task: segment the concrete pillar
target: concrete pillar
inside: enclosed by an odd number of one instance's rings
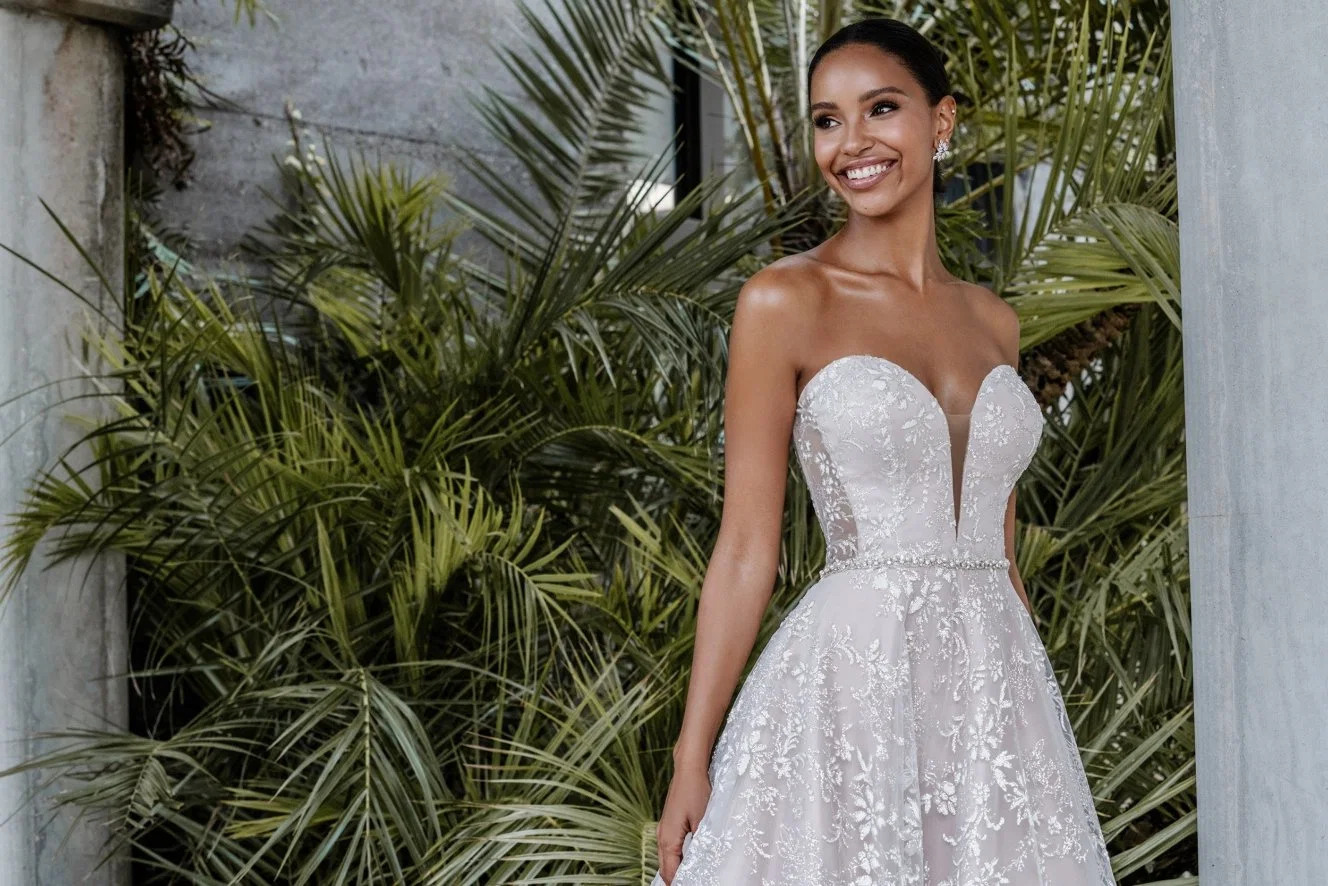
[[[0,242],[24,255],[114,313],[119,298],[101,294],[93,274],[41,206],[44,199],[117,284],[122,274],[123,165],[122,60],[114,27],[147,27],[169,20],[168,0],[0,0]],[[123,727],[126,719],[126,653],[126,632],[121,565],[114,557],[46,571],[39,558],[0,610],[0,770],[25,760],[42,747],[34,735],[46,730]],[[14,435],[0,446],[0,515],[14,513],[30,480],[78,438],[80,431],[68,416],[96,407],[72,404],[42,410],[88,387],[76,382],[48,385],[80,374],[78,340],[87,312],[77,299],[7,254],[0,253],[0,436]],[[51,820],[49,800],[25,803],[36,777],[0,779],[0,884],[7,886],[67,886],[128,882],[124,860],[92,873],[103,852],[106,831],[94,821],[75,824],[69,813]],[[12,398],[45,385],[41,392],[14,402]]]
[[[1328,883],[1328,497],[1328,175],[1322,134],[1328,131],[1328,107],[1317,99],[1328,87],[1323,41],[1328,34],[1328,5],[1321,0],[1177,0],[1172,5],[1184,324],[1184,358],[1196,699],[1200,875],[1203,886]]]

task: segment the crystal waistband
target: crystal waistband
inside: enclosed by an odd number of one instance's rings
[[[1009,565],[1009,558],[1002,557],[988,558],[965,556],[955,556],[932,554],[897,553],[884,555],[866,555],[835,561],[829,561],[821,571],[822,576],[847,570],[864,569],[894,565],[918,567],[933,566],[966,569],[1006,569]]]

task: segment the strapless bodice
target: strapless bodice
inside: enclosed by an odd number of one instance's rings
[[[1032,393],[1012,365],[998,364],[983,378],[971,413],[951,417],[918,378],[883,357],[852,355],[834,360],[811,378],[799,396],[793,430],[797,453],[827,540],[829,563],[853,563],[810,584],[773,632],[731,706],[708,768],[711,790],[702,819],[685,839],[673,886],[958,886],[1114,886],[1111,863],[1055,672],[1006,566],[986,562],[1004,558],[1004,518],[1011,489],[1032,459],[1047,423]],[[967,449],[951,451],[951,434],[964,436]],[[959,479],[959,513],[955,519],[955,479]]]
[[[997,363],[983,379],[968,421],[951,421],[931,391],[912,373],[886,358],[864,354],[839,357],[814,374],[799,396],[793,431],[795,449],[826,541],[826,563],[893,554],[929,554],[997,558],[1004,555],[1004,518],[1008,496],[1037,449],[1046,421],[1037,402],[1013,365]],[[962,428],[963,438],[952,439],[952,427]]]

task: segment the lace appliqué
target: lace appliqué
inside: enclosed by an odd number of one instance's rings
[[[705,815],[686,846],[675,886],[1115,886],[1104,841],[1055,673],[1005,569],[888,564],[835,572],[814,583],[777,629],[736,696],[711,760],[712,793]],[[908,553],[998,558],[1004,555],[1004,515],[1009,493],[1034,456],[1046,420],[1014,368],[1002,363],[985,378],[967,425],[966,449],[956,478],[945,413],[916,378],[885,358],[855,355],[831,362],[809,382],[799,400],[793,442],[832,560]]]

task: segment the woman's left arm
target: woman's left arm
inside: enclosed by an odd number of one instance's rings
[[[1009,560],[1009,576],[1012,583],[1023,604],[1036,623],[1036,618],[1024,588],[1022,580],[1015,562],[1014,544],[1015,534],[1015,502],[1016,492],[1012,490],[1008,501],[1005,519],[1005,545],[1006,555]]]
[[[1020,356],[1020,321],[1017,313],[1010,304],[992,293],[993,297],[988,303],[992,308],[1002,350],[1008,361],[1017,369]],[[1032,618],[1037,620],[1028,598],[1015,562],[1015,530],[1016,492],[1012,490],[1008,500],[1004,523],[1005,549],[1009,564],[1009,577],[1018,595]]]

